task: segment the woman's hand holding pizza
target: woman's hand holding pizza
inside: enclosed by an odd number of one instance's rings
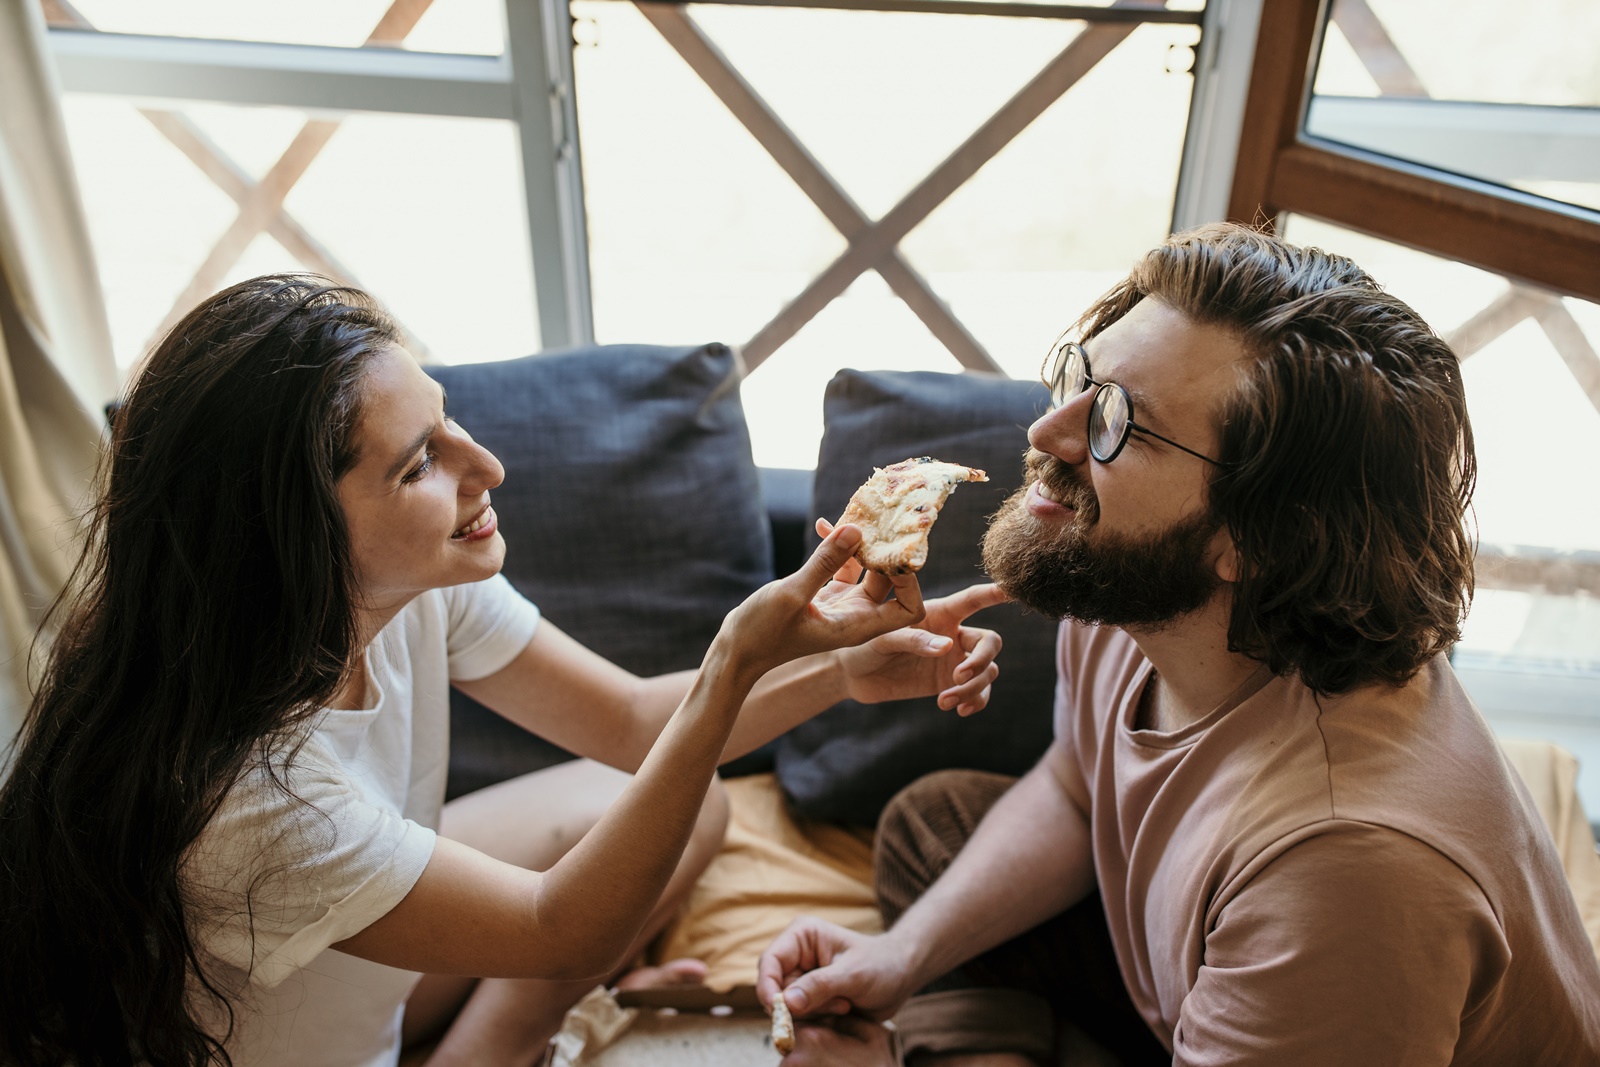
[[[914,574],[890,578],[871,574],[868,581],[853,585],[835,577],[861,542],[861,531],[848,524],[831,531],[800,570],[757,591],[725,618],[717,643],[727,643],[743,663],[761,673],[783,663],[806,656],[858,645],[922,621],[925,612],[920,590]]]
[[[995,661],[1001,649],[1001,637],[992,630],[962,625],[967,616],[1005,601],[1009,598],[994,584],[977,584],[946,597],[926,601],[923,621],[837,653],[850,698],[866,704],[938,694],[939,707],[966,716],[983,709],[989,700],[991,686],[1000,671]],[[853,556],[834,575],[839,583],[856,582],[864,570]],[[870,589],[892,581],[869,571],[861,585]],[[826,519],[817,520],[817,531],[825,538],[834,528]]]

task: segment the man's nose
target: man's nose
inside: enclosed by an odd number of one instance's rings
[[[1087,440],[1087,404],[1091,393],[1087,392],[1044,414],[1029,427],[1027,435],[1029,443],[1036,449],[1054,456],[1064,462],[1075,465],[1085,462],[1089,456]]]

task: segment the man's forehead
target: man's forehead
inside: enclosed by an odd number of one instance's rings
[[[1181,410],[1191,405],[1205,412],[1213,411],[1224,392],[1235,382],[1231,370],[1242,354],[1235,338],[1220,327],[1198,322],[1157,298],[1145,297],[1121,318],[1083,343],[1092,376],[1098,381],[1113,381],[1128,391],[1141,422],[1159,422],[1164,413],[1177,417]]]

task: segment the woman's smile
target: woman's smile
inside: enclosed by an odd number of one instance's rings
[[[497,528],[497,518],[493,508],[486,503],[473,519],[453,533],[451,539],[457,541],[476,541],[491,537]]]

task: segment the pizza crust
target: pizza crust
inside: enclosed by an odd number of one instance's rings
[[[960,483],[989,481],[985,471],[923,457],[904,460],[884,468],[875,468],[875,472],[853,495],[838,523],[859,526],[864,536],[855,557],[868,569],[890,577],[916,572],[926,563],[929,531],[953,488]]]
[[[786,1055],[794,1050],[794,1026],[792,1017],[781,992],[772,1003],[772,1040],[774,1047],[779,1053]]]

